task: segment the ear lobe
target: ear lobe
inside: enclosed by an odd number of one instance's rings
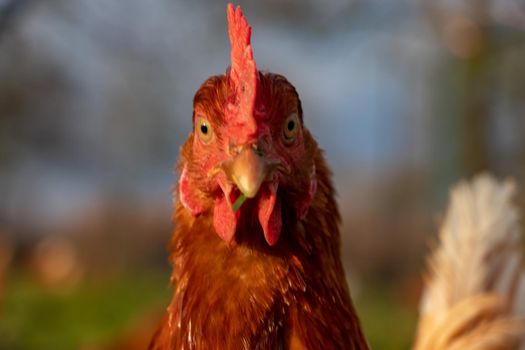
[[[308,187],[308,191],[306,191],[304,196],[301,200],[296,208],[296,214],[298,219],[300,220],[304,219],[307,215],[312,202],[317,190],[317,185],[316,168],[314,163],[312,167],[309,178]]]
[[[192,192],[192,188],[191,181],[188,175],[187,167],[184,165],[179,181],[178,191],[179,193],[179,199],[181,203],[193,216],[197,216],[204,212],[205,208],[201,200]]]

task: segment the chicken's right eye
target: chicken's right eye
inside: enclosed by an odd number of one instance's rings
[[[199,117],[196,124],[199,137],[204,143],[208,143],[211,140],[213,133],[210,123],[205,118],[201,117]]]

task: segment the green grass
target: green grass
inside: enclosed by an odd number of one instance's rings
[[[61,293],[44,289],[20,275],[8,279],[6,294],[0,315],[0,349],[77,349],[84,344],[105,344],[142,314],[168,301],[169,291],[167,284],[168,276],[142,276],[108,281],[104,283],[98,282],[94,284],[86,283],[73,290]]]
[[[168,303],[171,291],[168,285],[168,273],[155,275],[144,273],[95,283],[84,283],[72,290],[60,293],[42,288],[21,274],[15,274],[8,280],[5,299],[0,310],[0,350],[65,349],[78,349],[87,345],[99,345],[107,344],[140,317],[154,310],[162,310]],[[414,310],[410,310],[396,301],[391,290],[380,284],[366,285],[355,302],[367,338],[374,349],[386,350],[409,349],[415,330],[416,315]]]
[[[372,348],[382,350],[406,350],[411,348],[416,328],[417,316],[416,310],[403,305],[394,297],[391,289],[379,284],[366,285],[355,301],[355,306],[360,317],[364,332]]]

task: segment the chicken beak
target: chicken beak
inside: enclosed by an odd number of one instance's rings
[[[232,182],[237,187],[240,192],[239,196],[234,203],[230,203],[234,213],[240,208],[246,199],[256,197],[262,185],[266,181],[271,180],[274,170],[280,167],[281,161],[268,155],[265,155],[256,144],[249,144],[241,147],[234,157],[221,162],[215,166],[209,171],[208,176],[213,177],[222,172],[226,175],[227,179]],[[230,191],[228,190],[226,194],[229,196]]]
[[[232,163],[230,172],[231,179],[245,198],[252,198],[256,196],[262,184],[266,179],[270,173],[273,167],[271,162],[268,162],[262,154],[255,146],[251,147],[247,146],[236,156]]]
[[[231,150],[234,156],[219,163],[208,172],[208,177],[221,176],[217,181],[223,192],[224,196],[217,197],[214,209],[214,227],[220,237],[229,243],[235,234],[237,222],[240,217],[239,209],[248,198],[256,198],[255,207],[264,236],[269,245],[274,245],[278,240],[282,226],[281,209],[281,202],[278,198],[277,191],[280,176],[274,172],[286,170],[281,160],[272,154],[271,150],[265,152],[256,144],[247,144]]]

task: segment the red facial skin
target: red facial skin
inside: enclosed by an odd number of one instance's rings
[[[226,76],[213,78],[205,82],[195,97],[194,116],[194,130],[187,142],[191,142],[191,154],[186,162],[182,161],[182,174],[179,184],[180,198],[183,205],[195,216],[213,208],[214,226],[219,236],[229,244],[234,238],[238,221],[244,216],[252,216],[251,212],[255,211],[268,244],[273,245],[278,241],[282,225],[281,209],[283,197],[282,193],[298,193],[292,204],[299,219],[304,218],[316,190],[315,167],[305,148],[300,102],[294,88],[282,77],[270,74],[259,76],[260,89],[258,108],[255,126],[249,125],[249,133],[243,129],[246,125],[241,121],[228,117],[228,111],[233,92]],[[265,176],[265,180],[256,196],[248,201],[255,202],[255,206],[246,203],[235,213],[232,209],[232,204],[240,194],[227,169],[220,166],[231,161],[238,155],[239,149],[256,145],[264,161],[269,161],[275,165]],[[288,135],[287,124],[290,120],[296,125],[292,136]],[[215,88],[216,101],[210,105],[208,97]],[[200,130],[202,122],[207,125],[208,132],[205,136]]]

